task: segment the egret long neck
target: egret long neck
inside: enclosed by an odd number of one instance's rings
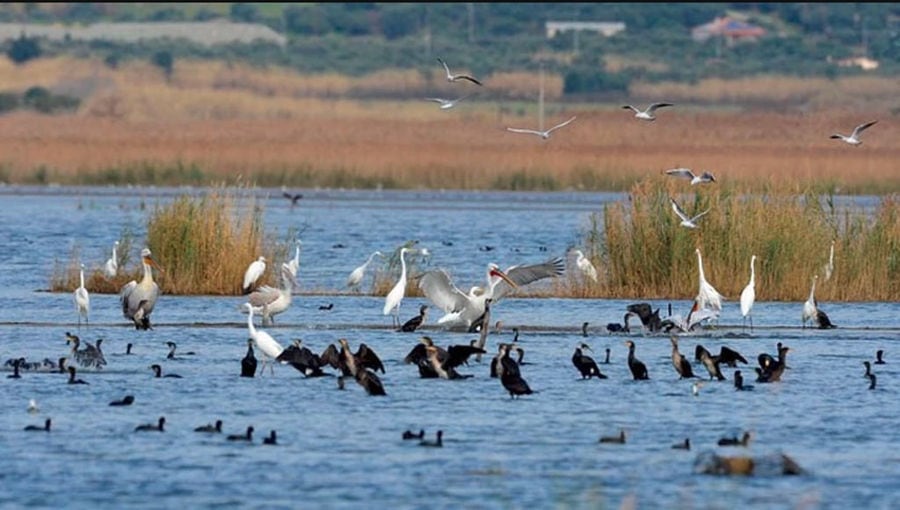
[[[701,281],[705,281],[705,276],[702,262],[702,258],[700,253],[698,250],[697,253],[699,272],[699,277]]]
[[[84,272],[83,268],[81,269],[80,270],[80,287],[84,288]]]
[[[816,280],[814,277],[812,284],[809,296],[809,301],[814,301],[814,295],[816,284]]]
[[[407,273],[407,269],[405,261],[404,256],[406,252],[405,250],[401,250],[400,256],[401,266],[401,280],[405,281]]]
[[[248,319],[247,321],[248,325],[248,329],[251,336],[255,338],[257,334],[257,332],[253,323],[253,309],[251,305],[248,309]]]
[[[755,285],[755,267],[754,269],[755,262],[755,258],[751,258],[751,269],[750,284],[751,286]]]

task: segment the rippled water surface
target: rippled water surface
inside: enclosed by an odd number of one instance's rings
[[[737,393],[729,381],[707,381],[694,396],[690,381],[677,379],[667,336],[608,335],[604,324],[621,320],[627,300],[507,299],[495,306],[491,319],[503,321],[503,330],[488,337],[489,356],[460,370],[475,376],[461,381],[424,380],[402,360],[421,335],[394,332],[381,312],[383,298],[347,294],[342,288],[346,275],[374,250],[391,250],[410,238],[433,251],[429,265],[449,268],[461,285],[477,284],[490,260],[504,266],[542,261],[580,242],[591,213],[622,197],[615,194],[547,194],[308,191],[294,210],[273,189],[265,209],[267,227],[282,238],[290,229],[301,231],[300,294],[268,331],[285,346],[296,337],[318,352],[341,337],[371,346],[384,362],[387,397],[370,397],[352,381],[340,392],[333,377],[306,379],[288,365],[252,379],[238,377],[248,334],[240,297],[161,297],[153,314],[154,331],[135,331],[122,316],[116,296],[92,294],[91,327],[81,329],[82,339],[103,338],[108,367],[78,372],[90,385],[68,385],[64,375],[28,372],[20,379],[0,379],[0,448],[4,453],[0,507],[318,508],[549,508],[900,508],[900,430],[897,426],[898,303],[819,303],[840,328],[828,331],[800,329],[801,303],[756,303],[754,332],[742,332],[738,303],[729,300],[717,327],[681,337],[680,351],[690,356],[698,343],[715,352],[724,344],[741,352],[751,364],[740,368],[755,391]],[[0,358],[55,359],[68,353],[64,332],[78,330],[70,293],[45,293],[55,259],[65,260],[77,242],[89,267],[101,264],[124,226],[141,238],[148,210],[182,190],[47,189],[7,188],[0,192],[0,339]],[[804,476],[715,477],[695,473],[695,459],[706,452],[761,458],[784,452],[808,471]],[[521,372],[536,393],[513,401],[487,369],[499,341],[511,341],[516,326],[526,359]],[[792,347],[782,383],[753,383],[757,354],[774,352],[778,341]],[[611,362],[600,366],[607,380],[581,380],[570,359],[575,345],[585,341],[599,362],[609,347]],[[195,433],[193,428],[222,418],[226,435],[255,426],[254,444],[232,444],[220,436]],[[625,339],[632,339],[651,376],[650,381],[632,381],[626,362]],[[406,429],[444,432],[444,448],[424,448],[400,438]],[[427,327],[422,331],[442,346],[467,342],[475,336]],[[878,388],[870,392],[862,364],[884,348],[886,365],[875,365]],[[716,447],[719,437],[740,435],[746,429],[756,434],[748,449]],[[168,419],[165,433],[135,433],[134,427],[161,417]],[[627,433],[627,444],[598,444],[599,436],[616,434],[622,427]],[[425,300],[407,297],[400,316],[410,318]],[[153,378],[149,366],[155,362],[183,379]],[[54,421],[51,433],[22,431],[48,417]],[[106,405],[127,393],[136,397],[130,408]],[[279,445],[263,446],[260,439],[273,429],[278,431]],[[166,360],[166,341],[178,342],[178,359]],[[688,436],[694,445],[690,452],[670,448]],[[26,413],[29,398],[37,400],[39,413]],[[591,322],[587,339],[579,331],[583,321]],[[676,300],[675,311],[686,311],[689,303]],[[130,341],[135,354],[122,355]]]

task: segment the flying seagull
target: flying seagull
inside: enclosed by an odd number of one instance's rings
[[[866,123],[859,125],[854,129],[851,135],[847,136],[840,134],[834,134],[829,137],[832,139],[839,139],[851,145],[858,146],[862,144],[862,142],[859,138],[862,132],[866,129],[877,123],[877,121],[871,121]]]
[[[675,200],[670,197],[670,201],[673,209],[682,221],[681,221],[680,225],[684,226],[688,228],[698,228],[696,221],[709,212],[709,209],[691,218],[687,215],[675,201]]]
[[[635,112],[635,117],[638,119],[648,121],[652,121],[656,120],[654,113],[658,108],[673,106],[675,106],[671,103],[659,102],[661,103],[653,103],[648,106],[646,110],[642,111],[631,105],[623,105],[622,109],[629,109]]]
[[[681,177],[690,179],[690,184],[693,185],[714,182],[716,182],[715,176],[707,171],[700,175],[696,175],[688,168],[673,168],[665,172],[668,176]]]
[[[507,130],[511,132],[520,133],[533,134],[538,136],[545,140],[550,138],[551,133],[555,130],[563,127],[569,124],[577,118],[573,116],[573,117],[564,122],[553,127],[545,131],[534,130],[528,129],[523,129],[507,127]]]
[[[448,66],[441,58],[437,58],[438,62],[442,64],[446,72],[446,77],[448,82],[453,82],[461,80],[467,80],[478,85],[483,85],[480,81],[473,77],[469,75],[463,74],[459,74],[455,75],[451,73]]]
[[[438,103],[440,104],[440,109],[445,110],[451,109],[457,105],[459,101],[463,100],[465,96],[454,100],[450,100],[441,98],[426,98],[426,100]]]

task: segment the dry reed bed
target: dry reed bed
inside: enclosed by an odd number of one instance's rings
[[[687,183],[655,177],[636,184],[630,192],[630,200],[606,207],[602,226],[597,218],[588,234],[586,250],[603,276],[598,284],[586,284],[570,272],[568,279],[559,282],[560,290],[578,296],[647,299],[690,299],[696,295],[698,287],[697,247],[701,250],[706,278],[729,300],[736,302],[749,279],[751,254],[757,255],[756,291],[758,301],[804,301],[808,295],[813,276],[819,274],[816,296],[819,301],[895,301],[900,298],[900,204],[897,194],[883,197],[874,213],[853,209],[837,210],[832,207],[830,196],[821,195],[810,189],[798,195],[775,190],[761,193],[730,183],[691,188]],[[669,203],[670,196],[675,198],[689,214],[711,209],[699,222],[700,228],[693,230],[681,227]],[[834,273],[828,282],[823,277],[832,238],[835,242]]]

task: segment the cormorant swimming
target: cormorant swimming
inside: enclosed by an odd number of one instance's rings
[[[157,364],[150,365],[150,367],[154,372],[156,378],[164,377],[165,378],[183,378],[177,374],[167,374],[162,377],[161,366]]]
[[[419,444],[420,446],[431,447],[442,447],[443,445],[442,439],[443,433],[442,429],[436,432],[436,438],[433,442],[426,439],[422,439]]]
[[[243,441],[252,442],[252,435],[254,431],[254,426],[248,426],[246,430],[245,434],[236,434],[228,435],[226,439],[229,441]]]
[[[613,436],[600,436],[598,443],[607,443],[622,444],[626,443],[626,438],[624,429],[620,429],[619,435]]]
[[[44,431],[49,432],[51,429],[51,419],[47,418],[43,426],[33,425],[29,425],[24,428],[25,431]]]
[[[402,439],[405,440],[424,439],[425,432],[424,429],[420,429],[419,433],[415,433],[410,430],[406,430],[402,435]]]
[[[123,399],[110,402],[108,406],[127,406],[131,405],[134,401],[134,396],[130,395],[126,395]]]
[[[199,426],[194,429],[195,432],[214,433],[222,433],[222,424],[223,424],[222,420],[216,420],[215,424],[210,424]]]
[[[143,424],[136,427],[134,431],[155,431],[164,432],[164,425],[166,421],[165,417],[160,417],[157,424]]]
[[[263,440],[263,444],[268,445],[277,445],[277,441],[276,432],[275,430],[270,430],[270,434],[269,436],[264,438]]]

